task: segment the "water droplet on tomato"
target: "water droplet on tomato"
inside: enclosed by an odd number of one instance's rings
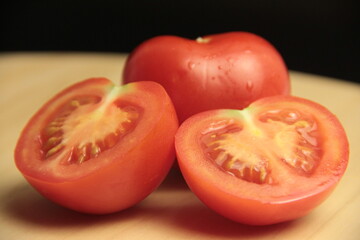
[[[253,82],[251,81],[247,81],[246,85],[246,89],[250,92],[253,90]]]
[[[235,59],[231,57],[227,59],[227,62],[231,64],[233,64],[235,61]]]
[[[188,64],[188,68],[191,70],[193,70],[195,68],[196,64],[195,63],[190,61]]]

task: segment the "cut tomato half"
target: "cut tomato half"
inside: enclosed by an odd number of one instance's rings
[[[229,218],[239,222],[256,225],[272,224],[297,218],[305,215],[324,200],[334,188],[346,169],[348,158],[348,141],[343,128],[337,118],[325,108],[311,101],[291,96],[279,96],[260,99],[243,110],[216,110],[204,112],[193,116],[183,123],[176,134],[175,144],[180,168],[188,184],[192,190],[204,203],[217,212]]]
[[[155,189],[165,177],[173,163],[175,158],[174,143],[174,136],[178,126],[176,114],[171,101],[166,92],[161,85],[153,82],[142,82],[121,86],[117,86],[105,78],[94,78],[76,84],[66,89],[47,102],[32,118],[22,132],[15,150],[15,160],[18,168],[29,182],[44,196],[64,206],[79,211],[91,213],[108,213],[121,210],[135,204],[143,199]]]

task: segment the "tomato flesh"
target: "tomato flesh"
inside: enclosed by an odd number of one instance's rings
[[[197,114],[185,121],[177,132],[175,141],[179,165],[188,184],[195,194],[208,206],[219,213],[236,221],[249,224],[260,225],[276,223],[297,218],[305,215],[326,198],[340,179],[346,168],[348,159],[348,144],[345,132],[336,117],[326,109],[315,103],[295,97],[278,96],[266,98],[256,101],[244,110],[216,110]]]
[[[126,134],[130,132],[135,127],[141,111],[134,106],[128,106],[120,107],[113,104],[105,110],[107,106],[100,104],[98,98],[82,98],[70,100],[58,114],[45,128],[41,137],[42,149],[44,159],[55,158],[62,159],[62,164],[80,164],[88,160],[96,157],[104,151],[112,147]],[[85,131],[88,129],[95,129],[95,131]]]
[[[223,170],[243,180],[260,184],[266,183],[271,184],[278,182],[276,176],[272,176],[271,171],[273,165],[284,163],[298,172],[299,174],[310,175],[313,171],[321,158],[321,148],[318,144],[318,134],[316,124],[313,120],[307,119],[300,115],[296,111],[275,109],[265,112],[256,120],[257,126],[255,126],[254,120],[245,115],[246,111],[240,112],[246,120],[245,127],[233,119],[214,123],[204,132],[201,138],[203,142],[204,152],[211,160]]]
[[[73,85],[59,93],[51,99],[33,116],[25,127],[18,141],[15,151],[15,161],[18,168],[29,182],[43,195],[53,201],[71,209],[83,212],[101,214],[115,212],[129,207],[139,202],[152,192],[163,180],[171,167],[175,159],[174,144],[174,136],[178,126],[175,110],[169,97],[161,85],[151,82],[140,82],[117,87],[105,78],[86,80]]]

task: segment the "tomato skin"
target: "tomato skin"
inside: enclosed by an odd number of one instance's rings
[[[30,184],[45,197],[65,207],[81,212],[96,214],[106,214],[122,210],[134,205],[149,195],[164,179],[175,160],[174,135],[178,127],[178,122],[174,108],[166,92],[159,84],[150,82],[141,82],[124,87],[133,89],[119,96],[119,100],[125,100],[143,108],[143,115],[134,130],[127,135],[114,146],[102,153],[95,159],[91,159],[86,164],[69,168],[68,171],[75,170],[81,172],[74,177],[53,177],[46,172],[42,175],[39,169],[31,170],[31,162],[44,161],[39,159],[38,155],[27,152],[37,150],[31,140],[35,138],[39,133],[31,129],[41,129],[43,124],[39,120],[50,115],[52,107],[62,96],[83,94],[86,88],[91,89],[91,93],[100,95],[104,94],[101,86],[112,86],[109,80],[101,78],[85,80],[66,89],[48,102],[32,118],[22,132],[15,150],[15,161],[18,168]],[[91,165],[98,166],[93,170],[85,170]],[[63,173],[60,165],[58,174]]]
[[[150,39],[139,45],[130,55],[125,66],[123,78],[126,83],[140,81],[144,79],[157,82],[164,86],[174,103],[180,122],[192,115],[203,111],[212,109],[229,108],[242,109],[259,98],[276,95],[286,95],[290,93],[290,83],[287,68],[282,58],[276,49],[264,39],[254,34],[243,32],[231,32],[227,33],[204,36],[201,41],[191,40],[173,36],[161,36]]]
[[[254,115],[267,109],[271,106],[276,109],[289,107],[314,115],[318,124],[322,141],[321,145],[324,150],[320,163],[310,177],[302,177],[291,171],[286,173],[284,181],[295,182],[285,188],[288,183],[281,182],[271,186],[251,183],[235,177],[221,170],[205,156],[200,146],[199,134],[212,122],[232,118],[233,113],[229,114],[229,111],[234,112],[234,110],[213,110],[197,114],[186,120],[180,127],[175,137],[175,144],[179,166],[184,177],[190,188],[199,198],[208,207],[221,215],[238,222],[251,225],[267,225],[292,220],[306,215],[325,200],[335,188],[345,171],[348,163],[349,153],[348,141],[344,130],[337,118],[325,108],[313,102],[301,98],[286,96],[276,96],[258,100],[251,104],[247,109]]]

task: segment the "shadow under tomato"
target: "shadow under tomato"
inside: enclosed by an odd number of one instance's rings
[[[301,220],[292,221],[265,226],[251,226],[235,222],[224,217],[214,212],[197,199],[195,195],[188,191],[187,194],[187,199],[183,198],[173,202],[171,197],[165,200],[166,204],[165,206],[160,205],[155,197],[151,196],[142,203],[140,205],[142,214],[149,214],[149,217],[156,218],[156,221],[159,221],[170,228],[174,228],[181,232],[187,231],[192,235],[200,236],[206,239],[235,239],[246,239],[260,237],[274,236],[281,232],[291,231],[292,228],[296,228],[301,225]]]
[[[189,189],[184,179],[178,166],[173,166],[170,170],[170,171],[166,178],[160,185],[156,191],[174,191],[181,190],[179,191],[185,190],[183,191],[189,190]]]
[[[180,173],[177,169],[173,169],[167,178],[158,189],[138,206],[140,208],[143,215],[149,215],[148,217],[156,218],[156,220],[169,227],[179,229],[179,231],[188,231],[193,234],[202,236],[205,238],[212,238],[223,239],[230,238],[245,239],[262,236],[266,238],[268,235],[273,236],[281,232],[288,231],[299,226],[303,223],[303,219],[265,226],[251,226],[235,222],[224,217],[216,213],[204,205],[189,189]],[[167,193],[172,192],[171,195]]]
[[[16,219],[34,225],[58,228],[77,227],[86,228],[92,225],[95,225],[139,219],[143,222],[150,221],[154,221],[158,224],[177,230],[179,232],[187,232],[209,238],[214,237],[221,239],[232,238],[245,239],[253,237],[270,236],[297,226],[299,221],[288,222],[267,226],[249,226],[237,223],[227,219],[219,215],[208,208],[190,191],[180,173],[176,170],[171,172],[157,190],[143,201],[135,206],[117,213],[106,215],[90,215],[76,212],[62,207],[44,198],[38,193],[26,182],[16,185],[6,193],[8,201],[5,204],[5,212],[2,214],[7,214]]]
[[[128,209],[116,213],[104,215],[95,215],[80,213],[63,207],[50,201],[41,195],[25,181],[23,181],[15,185],[5,193],[7,201],[3,205],[5,206],[3,214],[6,214],[20,221],[27,222],[28,224],[45,226],[50,227],[59,227],[88,226],[92,224],[101,224],[112,221],[118,221],[127,220],[139,217],[139,216],[157,214],[160,209],[151,206],[149,207],[145,204],[146,208],[140,203]],[[184,190],[188,189],[186,184],[181,175],[179,169],[172,169],[171,172],[165,180],[156,191],[160,193],[179,189]]]
[[[253,237],[257,237],[269,235],[271,236],[275,234],[286,230],[296,225],[296,222],[288,222],[265,226],[251,226],[238,223],[219,215],[205,206],[201,203],[181,207],[179,213],[174,220],[174,224],[188,230],[193,232],[200,233],[205,236],[216,236],[222,239],[227,238],[232,238],[247,239]]]
[[[16,186],[7,193],[7,201],[5,204],[5,210],[2,214],[7,214],[20,221],[28,222],[26,224],[38,225],[50,227],[61,227],[86,226],[97,223],[102,222],[102,223],[114,220],[119,221],[122,219],[130,218],[139,214],[139,209],[134,208],[130,208],[119,213],[104,215],[93,215],[85,214],[70,210],[60,206],[46,199],[33,189],[30,185],[24,182]]]

